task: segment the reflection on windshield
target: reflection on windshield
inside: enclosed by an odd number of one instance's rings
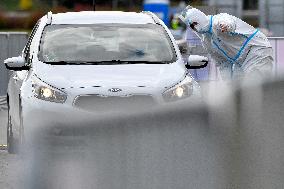
[[[171,42],[162,26],[150,24],[144,25],[136,25],[116,24],[110,25],[100,24],[98,25],[51,25],[46,27],[43,38],[42,37],[39,59],[44,62],[55,63],[77,62],[81,63],[100,62],[106,62],[114,64],[129,62],[173,62],[176,58]]]

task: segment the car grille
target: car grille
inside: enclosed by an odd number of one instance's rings
[[[106,96],[108,97],[97,95],[89,95],[87,96],[79,96],[75,99],[74,104],[75,107],[88,111],[95,112],[110,112],[114,111],[119,112],[126,111],[141,110],[151,108],[155,105],[155,102],[152,96],[142,95],[136,95],[123,97],[117,96]]]

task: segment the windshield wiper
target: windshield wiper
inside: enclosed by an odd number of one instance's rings
[[[124,64],[128,64],[129,62],[129,61],[113,60],[109,61],[58,61],[50,62],[46,62],[44,63],[55,65],[110,65],[116,63]]]
[[[45,63],[55,65],[99,65],[103,62],[95,62],[79,61],[56,61],[52,62],[43,62]]]
[[[107,62],[112,62],[124,64],[168,64],[171,62],[167,61],[136,61],[120,60],[114,60],[110,61],[104,61]]]
[[[88,61],[62,61],[46,62],[44,63],[55,65],[110,65],[115,63],[120,64],[168,64],[171,62],[167,61],[136,61],[118,60],[113,60],[109,61],[96,61],[92,62]]]

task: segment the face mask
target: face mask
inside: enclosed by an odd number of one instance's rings
[[[187,21],[188,17],[187,19],[187,14],[190,9],[193,9],[193,7],[189,6],[187,6],[181,13],[178,17],[186,24],[188,24],[188,19]]]
[[[192,26],[193,23],[194,25],[194,31],[195,31],[201,34],[207,33],[209,30],[209,19],[204,13],[199,10],[195,8],[189,7],[187,7],[181,14],[179,17],[185,23],[190,26]],[[194,24],[195,23],[197,24]]]

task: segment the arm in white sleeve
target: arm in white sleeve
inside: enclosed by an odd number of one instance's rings
[[[214,15],[213,26],[213,31],[218,34],[219,33],[226,33],[235,32],[236,28],[236,18],[233,16],[226,13],[222,13],[215,16]]]

